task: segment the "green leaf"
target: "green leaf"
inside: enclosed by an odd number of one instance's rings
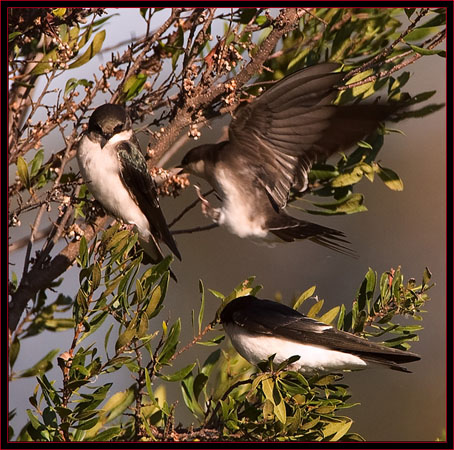
[[[28,189],[30,188],[30,177],[27,163],[23,157],[19,156],[17,160],[17,172],[20,179],[23,185]]]
[[[339,175],[339,172],[336,167],[333,166],[328,164],[315,163],[312,167],[310,173],[309,172],[310,177],[314,177],[316,179],[321,180],[325,180],[333,178]]]
[[[131,385],[128,389],[114,394],[109,398],[105,404],[102,409],[107,415],[103,422],[106,423],[113,420],[122,414],[131,404],[134,400],[135,396],[135,385]]]
[[[193,369],[196,365],[196,363],[193,363],[189,365],[171,375],[164,375],[160,374],[159,377],[165,381],[174,382],[183,380],[188,375],[192,372]]]
[[[171,328],[162,350],[158,358],[158,362],[163,366],[174,354],[179,341],[178,340],[181,329],[181,322],[180,317]]]
[[[357,82],[363,80],[368,77],[368,76],[373,75],[373,69],[369,69],[367,70],[359,73],[354,76],[347,81],[346,84],[347,86]]]
[[[52,10],[52,14],[57,17],[63,17],[65,15],[67,8],[55,8],[53,9]]]
[[[53,360],[55,356],[59,353],[59,349],[55,349],[46,354],[43,358],[30,368],[25,370],[18,375],[19,378],[36,376],[37,375],[45,373],[53,367],[51,360]]]
[[[421,26],[413,30],[402,39],[406,42],[413,41],[418,41],[423,39],[432,34],[434,34],[441,30],[438,26],[432,27]]]
[[[41,75],[48,72],[53,71],[53,63],[57,58],[57,50],[53,49],[45,55],[44,56],[39,63],[36,64],[36,65],[31,72],[30,75]]]
[[[358,183],[362,179],[363,175],[363,170],[359,166],[355,166],[352,170],[346,173],[341,174],[331,181],[331,186],[337,187],[349,186]]]
[[[35,155],[30,164],[30,178],[36,176],[38,172],[41,167],[43,161],[44,153],[43,149],[40,149]]]
[[[20,31],[15,31],[17,32],[10,33],[8,36],[8,42],[14,41],[13,40],[17,37],[19,37],[17,36],[24,34]]]
[[[324,300],[319,300],[311,307],[307,314],[307,316],[311,318],[315,318],[322,307],[324,302]]]
[[[346,196],[342,198],[335,202],[325,203],[313,203],[314,206],[324,209],[322,210],[307,210],[308,213],[322,215],[354,214],[358,212],[367,211],[367,207],[363,204],[364,202],[364,198],[363,194],[357,193],[351,193]]]
[[[325,324],[331,325],[331,324],[335,319],[340,310],[340,306],[336,306],[324,314],[319,318],[320,322],[327,323]]]
[[[344,304],[342,304],[340,308],[340,311],[337,323],[337,329],[342,330],[344,330],[344,321],[345,313],[346,309]]]
[[[106,32],[104,29],[95,35],[92,42],[89,47],[84,54],[69,66],[70,69],[82,66],[92,59],[101,49],[105,38]]]
[[[87,440],[98,442],[108,442],[112,440],[112,438],[116,437],[122,434],[123,430],[120,426],[115,426],[108,429],[94,435],[94,436]]]
[[[205,361],[203,365],[201,370],[205,375],[209,377],[216,363],[218,362],[221,355],[221,351],[222,350],[218,349],[217,350],[211,353]]]
[[[338,422],[333,422],[324,427],[322,431],[325,437],[333,436],[328,441],[338,441],[347,433],[351,426],[353,422],[351,419],[345,418],[347,420]]]
[[[134,328],[127,328],[119,337],[115,345],[115,348],[117,352],[124,347],[131,343],[131,342],[134,338],[136,335],[136,329]]]
[[[169,282],[169,272],[166,272],[163,276],[159,284],[154,288],[150,297],[150,301],[145,307],[145,311],[149,319],[153,318],[158,314],[160,310],[160,306],[161,306],[164,300]]]
[[[416,9],[417,8],[404,8],[404,11],[407,17],[407,18],[411,19],[410,18],[414,13]]]
[[[208,289],[210,293],[211,293],[216,297],[221,299],[222,300],[226,297],[221,293],[215,290],[209,289]]]
[[[93,265],[92,276],[92,291],[94,291],[99,287],[101,278],[101,269],[98,261]]]
[[[285,403],[279,391],[276,386],[274,386],[275,398],[274,413],[278,419],[281,423],[285,424],[287,419]]]
[[[85,333],[84,333],[78,341],[77,344],[78,345],[86,338],[92,334],[101,327],[105,320],[109,315],[109,311],[102,311],[91,319],[89,323],[90,329]]]
[[[314,293],[316,289],[316,286],[314,285],[302,293],[295,301],[293,305],[293,309],[297,310],[301,306],[304,301],[313,296]]]
[[[147,75],[144,73],[139,73],[136,75],[132,76],[128,79],[123,87],[123,91],[125,94],[124,100],[126,101],[131,99],[137,95],[141,90],[147,79]]]
[[[403,183],[399,176],[393,170],[386,168],[382,167],[377,163],[378,168],[377,172],[379,176],[388,188],[395,191],[403,191]]]
[[[202,280],[199,279],[199,290],[201,297],[201,304],[199,313],[198,318],[198,329],[199,335],[201,332],[205,306],[205,297],[204,286]]]
[[[266,398],[272,402],[274,405],[273,392],[273,387],[274,385],[272,379],[268,377],[261,380],[261,384],[263,392]]]
[[[76,87],[80,85],[86,87],[92,86],[94,82],[83,79],[78,80],[75,78],[70,78],[67,82],[65,86],[64,94],[65,96],[69,93],[73,91]]]
[[[416,53],[423,55],[432,55],[436,54],[440,56],[445,58],[446,56],[446,51],[444,50],[438,49],[440,50],[432,49],[428,49],[417,46],[416,45],[408,44]]]
[[[20,342],[16,335],[9,349],[9,363],[11,368],[13,367],[19,353],[20,349]]]
[[[426,267],[423,274],[423,280],[422,285],[423,283],[423,288],[425,288],[426,289],[429,285],[430,280],[432,276],[432,274],[428,268]]]
[[[88,264],[88,247],[87,242],[85,236],[82,236],[80,241],[79,248],[79,257],[81,264],[82,267],[86,267]]]

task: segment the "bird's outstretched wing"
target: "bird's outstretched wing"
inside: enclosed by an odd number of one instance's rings
[[[135,199],[138,205],[147,218],[150,226],[151,233],[162,240],[181,261],[181,256],[163,215],[159,203],[158,195],[156,189],[155,183],[147,169],[146,161],[141,152],[137,140],[123,141],[118,143],[116,149],[118,153],[121,167],[121,176],[127,189]]]
[[[284,305],[268,300],[262,300],[252,297],[233,300],[237,303],[231,314],[231,319],[235,324],[243,327],[253,333],[290,339],[302,344],[321,346],[334,350],[356,354],[364,359],[387,365],[396,370],[407,370],[395,365],[418,360],[419,356],[413,353],[383,346],[383,345],[366,340],[353,334],[337,330],[333,327],[306,316]],[[243,308],[241,302],[245,301]]]
[[[240,152],[250,161],[257,161],[255,182],[265,189],[275,209],[280,209],[286,206],[289,192],[292,187],[300,191],[307,187],[307,175],[314,161],[325,159],[335,152],[346,149],[371,132],[396,108],[388,105],[372,104],[337,106],[332,104],[338,93],[335,87],[346,73],[339,72],[333,73],[340,65],[336,63],[321,63],[296,72],[280,81],[251,103],[239,109],[229,128],[229,139],[232,143],[231,148],[238,151],[230,151],[228,156],[232,158],[241,158]]]

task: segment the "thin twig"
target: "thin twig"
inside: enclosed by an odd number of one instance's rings
[[[206,326],[199,334],[200,335],[195,336],[191,342],[190,342],[184,347],[177,352],[170,358],[168,362],[170,362],[174,360],[184,352],[186,351],[198,342],[210,331],[211,331],[218,322],[218,321],[219,320],[215,319]]]
[[[192,209],[200,202],[200,198],[198,198],[195,200],[185,208],[183,210],[179,215],[170,222],[168,226],[170,228],[176,223],[187,213]],[[202,194],[203,198],[213,193],[215,189],[212,189]]]
[[[188,234],[210,230],[218,227],[219,225],[216,223],[214,223],[209,225],[205,226],[198,227],[186,229],[172,231],[172,234]]]

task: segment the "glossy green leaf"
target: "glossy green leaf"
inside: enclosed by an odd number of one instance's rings
[[[350,186],[357,183],[361,180],[363,176],[363,172],[361,168],[356,165],[352,170],[346,173],[341,174],[331,181],[331,186],[336,187]]]
[[[426,267],[425,267],[423,275],[423,287],[426,288],[429,286],[429,283],[432,276],[432,274],[428,268]]]
[[[32,160],[30,164],[30,178],[31,178],[37,175],[41,166],[43,161],[44,153],[43,149],[39,149]]]
[[[392,170],[387,168],[381,167],[378,163],[378,168],[377,173],[378,175],[389,189],[396,191],[403,191],[403,182],[397,174]]]
[[[346,418],[346,421],[332,422],[330,423],[322,430],[325,437],[333,436],[328,441],[339,441],[348,431],[351,427],[354,422],[350,419]]]
[[[13,367],[16,360],[19,352],[20,350],[20,342],[16,335],[9,349],[9,363],[11,368]]]
[[[196,365],[196,363],[192,363],[171,375],[159,375],[159,377],[165,381],[171,382],[175,382],[183,380],[188,375],[191,373],[193,369]]]
[[[199,290],[201,298],[201,304],[199,313],[198,318],[198,330],[199,334],[201,333],[202,329],[202,325],[205,307],[205,295],[204,286],[202,280],[199,279]]]
[[[30,177],[27,163],[23,157],[19,156],[17,160],[17,172],[20,179],[22,183],[27,189],[30,188]]]
[[[113,438],[118,436],[122,434],[124,432],[121,426],[114,426],[112,427],[107,429],[96,434],[88,440],[91,440],[89,441],[102,442],[108,442],[112,441]]]
[[[355,193],[350,193],[350,194],[342,198],[337,201],[328,203],[312,203],[321,210],[314,210],[310,209],[306,211],[309,213],[319,215],[334,215],[353,214],[358,212],[367,211],[367,207],[363,204],[364,202],[364,198],[363,194]]]
[[[162,365],[168,362],[168,361],[174,354],[179,341],[178,340],[180,334],[181,328],[181,321],[179,318],[171,328],[162,350],[158,357],[158,362]]]
[[[136,385],[132,385],[127,389],[123,391],[118,392],[114,394],[110,397],[102,408],[106,415],[106,417],[103,421],[103,424],[113,420],[122,414],[131,404],[134,400],[135,396]]]
[[[69,66],[70,69],[82,66],[92,59],[101,49],[105,38],[106,32],[104,29],[95,35],[92,42],[87,49],[84,54]]]
[[[310,309],[307,314],[307,316],[311,318],[315,318],[321,309],[324,303],[324,300],[318,300],[320,301],[316,301],[316,302]]]
[[[115,348],[117,352],[124,347],[131,343],[131,342],[136,336],[137,331],[133,328],[127,328],[119,337],[115,345]]]
[[[339,312],[340,308],[340,306],[336,306],[324,314],[319,318],[320,321],[329,325],[333,324],[332,323],[335,319]]]
[[[147,75],[144,73],[139,73],[136,75],[132,76],[128,79],[123,87],[123,91],[125,94],[125,98],[124,96],[125,101],[129,100],[135,97],[142,89],[147,79]]]
[[[302,293],[295,301],[293,305],[293,309],[297,310],[302,305],[304,301],[313,296],[314,293],[316,289],[316,286],[314,285]]]
[[[31,72],[31,75],[40,75],[53,71],[53,62],[56,61],[57,57],[58,57],[56,49],[53,49],[44,55],[40,62],[36,64],[36,65]]]
[[[438,49],[429,49],[409,44],[412,49],[413,50],[417,53],[425,56],[428,55],[435,55],[435,54],[445,58],[446,56],[446,51],[444,50]]]
[[[52,14],[57,17],[63,17],[65,15],[67,8],[55,8],[53,9],[52,10]]]
[[[281,423],[285,424],[287,419],[285,402],[284,401],[279,391],[275,385],[274,390],[275,395],[274,402],[275,402],[274,407],[274,413],[278,419]]]
[[[432,27],[427,27],[424,26],[416,28],[406,35],[403,39],[406,42],[418,41],[424,39],[428,36],[436,33],[441,30],[438,26]]]

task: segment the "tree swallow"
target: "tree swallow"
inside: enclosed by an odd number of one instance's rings
[[[290,370],[298,371],[303,374],[324,373],[336,371],[363,369],[371,365],[379,365],[405,372],[411,371],[398,365],[421,359],[417,354],[374,343],[350,333],[337,330],[331,326],[310,318],[287,306],[270,300],[261,300],[251,296],[244,296],[233,300],[226,305],[220,315],[221,322],[235,349],[250,363],[254,365],[275,355],[274,362],[278,364],[295,355],[301,357],[289,366]]]
[[[340,66],[335,63],[323,63],[295,72],[277,83],[262,95],[247,105],[238,109],[229,129],[229,140],[214,144],[202,145],[194,148],[186,154],[180,166],[185,172],[199,176],[209,182],[219,196],[222,203],[219,208],[212,207],[209,202],[198,193],[202,201],[202,211],[216,223],[226,226],[233,233],[243,238],[247,237],[270,242],[277,241],[292,241],[306,238],[322,245],[344,253],[347,248],[340,243],[347,243],[342,232],[292,217],[284,212],[291,188],[301,192],[307,188],[308,174],[314,161],[324,160],[337,151],[345,150],[376,129],[380,122],[397,109],[393,105],[371,104],[336,106],[332,104],[339,92],[334,87],[340,83],[346,73],[332,71]]]
[[[87,130],[80,141],[77,151],[77,157],[81,173],[89,189],[94,196],[110,214],[128,224],[134,225],[138,233],[139,241],[144,250],[153,263],[157,263],[164,258],[159,244],[159,240],[163,241],[180,260],[180,254],[160,208],[155,183],[148,171],[145,158],[142,153],[137,139],[132,129],[131,121],[123,107],[115,104],[104,104],[96,109],[90,117]]]

